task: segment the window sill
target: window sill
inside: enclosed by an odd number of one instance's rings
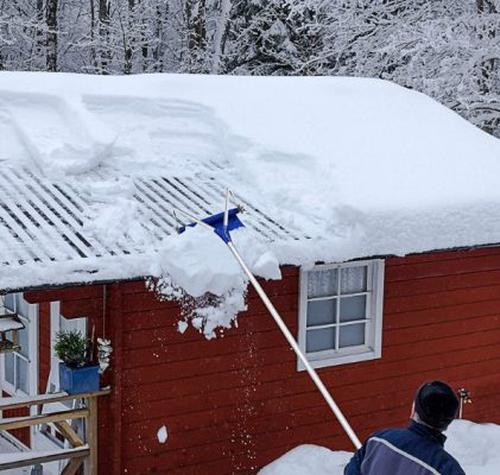
[[[334,354],[327,356],[315,357],[311,355],[306,355],[310,364],[314,368],[321,368],[346,364],[350,364],[365,361],[373,360],[381,358],[381,353],[371,349],[369,350],[361,351],[344,354]],[[305,366],[299,359],[297,362],[297,371],[305,371]]]
[[[22,390],[23,389],[15,389],[14,386],[4,380],[3,382],[2,380],[1,390],[5,393],[9,395],[4,397],[13,397],[11,398],[20,397],[30,397],[30,395]]]

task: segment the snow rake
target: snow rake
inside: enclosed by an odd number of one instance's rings
[[[240,207],[229,209],[229,204],[232,193],[228,190],[226,194],[225,205],[225,211],[202,219],[200,219],[182,210],[178,209],[174,210],[174,216],[176,211],[188,218],[192,222],[186,225],[190,227],[199,225],[215,233],[224,242],[231,252],[276,323],[289,344],[304,366],[310,377],[322,395],[324,399],[334,414],[356,449],[360,448],[362,444],[339,407],[315,370],[310,364],[308,360],[271,301],[258,281],[237,250],[231,238],[230,231],[244,226],[237,214],[244,209]],[[183,232],[186,226],[179,228],[179,233]]]

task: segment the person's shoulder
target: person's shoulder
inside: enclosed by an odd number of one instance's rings
[[[403,435],[408,433],[410,431],[406,428],[386,428],[373,433],[370,437],[378,437],[382,438],[386,437]]]
[[[382,439],[388,442],[399,440],[403,437],[407,436],[409,431],[405,428],[387,428],[380,430],[373,433],[367,438],[367,442],[371,439]]]
[[[466,475],[465,472],[458,461],[449,453],[443,448],[440,455],[443,461],[441,471],[442,475]]]

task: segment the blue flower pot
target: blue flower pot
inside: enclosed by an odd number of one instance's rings
[[[78,368],[73,368],[69,367],[63,363],[59,363],[60,389],[67,392],[69,394],[76,394],[97,391],[100,389],[99,373],[99,365],[86,366]]]

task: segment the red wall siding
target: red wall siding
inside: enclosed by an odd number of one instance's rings
[[[287,351],[285,342],[253,293],[248,297],[252,315],[244,314],[239,317],[239,328],[228,331],[224,338],[208,341],[192,329],[181,335],[176,330],[179,313],[178,306],[170,302],[159,302],[141,286],[125,285],[123,299],[123,361],[122,446],[123,468],[130,473],[221,473],[256,472],[259,452],[269,446],[264,437],[273,408],[270,404],[280,398],[278,392],[286,388],[287,373],[293,375],[307,387],[308,380],[295,372],[293,356]],[[297,295],[297,270],[285,270],[286,277],[283,282],[270,283],[267,287],[278,306],[296,325]],[[169,439],[165,445],[159,444],[156,433],[163,424],[169,429]]]
[[[306,374],[296,371],[296,358],[255,294],[248,293],[249,310],[238,318],[239,327],[226,332],[224,338],[208,341],[190,328],[183,336],[176,331],[179,309],[175,303],[158,301],[152,293],[146,291],[141,281],[108,286],[108,331],[113,340],[112,397],[102,399],[100,417],[101,473],[209,474],[255,473],[259,468],[298,444],[315,443],[338,449],[352,449],[349,442]],[[319,373],[361,437],[384,426],[406,424],[414,390],[424,379],[443,378],[456,387],[464,386],[472,391],[474,403],[466,408],[465,416],[471,420],[500,422],[500,395],[496,389],[500,376],[500,248],[437,253],[386,260],[383,357],[379,360],[321,369]],[[265,283],[265,287],[293,332],[297,332],[298,294],[298,269],[286,268],[283,281]],[[87,296],[76,299],[77,291],[64,305],[66,309],[102,303],[100,287],[86,287]],[[162,425],[167,426],[170,435],[166,444],[159,444],[156,434]],[[94,308],[96,322],[100,312]]]
[[[8,431],[12,436],[16,438],[26,446],[30,447],[31,445],[30,427],[18,429]],[[16,409],[8,410],[2,412],[2,417],[5,418],[22,417],[29,416],[29,409],[25,408]],[[2,397],[10,397],[13,396],[4,391],[2,391]]]

